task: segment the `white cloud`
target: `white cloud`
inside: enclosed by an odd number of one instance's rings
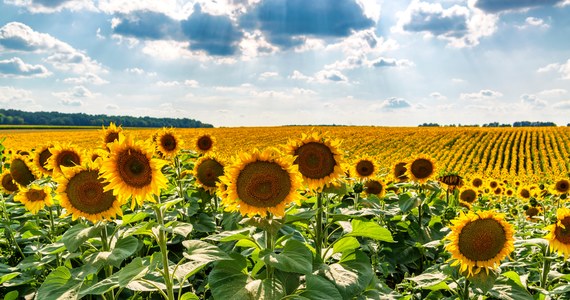
[[[523,105],[529,107],[533,109],[538,109],[546,107],[548,103],[544,100],[539,98],[535,95],[530,94],[524,94],[520,96],[520,100]]]
[[[279,73],[275,72],[265,72],[259,75],[259,77],[260,80],[266,80],[270,78],[272,78],[279,77]]]
[[[564,95],[568,93],[569,92],[565,89],[552,89],[548,90],[544,90],[538,93],[540,95],[546,97],[556,97]]]
[[[125,72],[132,74],[139,75],[146,75],[150,77],[154,77],[158,75],[157,74],[156,72],[148,72],[141,68],[135,67],[133,68],[127,68],[126,67]]]
[[[293,72],[288,78],[296,80],[304,80],[308,81],[312,79],[312,77],[305,75],[301,72],[297,70],[294,70]]]
[[[158,81],[157,83],[156,81],[156,85],[160,87],[170,87],[179,86],[181,83],[177,81],[168,81],[166,82],[162,81]]]
[[[64,79],[63,82],[67,83],[76,84],[89,84],[100,85],[107,84],[110,82],[108,81],[103,79],[96,74],[92,73],[88,73],[84,75],[79,77],[72,77]]]
[[[499,92],[491,90],[485,89],[483,90],[478,91],[480,92],[472,93],[462,93],[460,94],[460,98],[461,100],[470,101],[476,101],[489,100],[497,98],[502,96],[503,94]]]
[[[33,65],[25,63],[19,57],[14,57],[6,60],[0,60],[0,78],[3,77],[26,78],[27,77],[47,77],[53,74],[47,70],[47,68],[42,65]]]
[[[188,86],[192,88],[198,88],[200,86],[198,81],[194,80],[185,80],[184,83],[184,85]]]
[[[55,92],[51,94],[60,99],[59,103],[66,106],[83,106],[84,102],[83,100],[95,98],[97,96],[99,96],[99,94],[92,93],[91,91],[83,86],[76,86],[64,92]]]
[[[30,100],[34,97],[32,97],[32,92],[28,90],[21,89],[9,86],[0,86],[0,103],[4,104],[8,103],[17,102],[24,100]]]
[[[395,97],[391,97],[391,98],[386,99],[377,107],[383,110],[392,110],[408,108],[412,107],[411,103],[404,99]]]
[[[529,16],[525,19],[525,23],[521,25],[514,25],[519,29],[525,29],[533,27],[544,29],[548,29],[551,25],[546,24],[544,20],[544,19]]]
[[[110,110],[118,110],[120,107],[118,105],[114,104],[107,104],[105,107],[105,109]]]
[[[322,83],[327,82],[332,82],[347,83],[348,79],[343,73],[338,70],[323,70],[316,73],[314,79],[315,80]]]
[[[363,9],[364,15],[369,18],[375,21],[376,23],[380,19],[381,7],[380,1],[376,0],[356,0],[356,1]]]
[[[447,97],[438,92],[434,92],[429,95],[432,98],[436,100],[447,100]]]
[[[95,11],[97,10],[92,0],[75,0],[44,1],[22,0],[4,0],[4,3],[18,6],[23,7],[32,13],[52,13],[59,12],[65,9],[73,11],[86,10]]]
[[[558,102],[552,105],[553,108],[562,109],[570,109],[570,100],[566,100],[568,101],[564,101]]]
[[[557,72],[561,75],[561,79],[566,79],[564,80],[570,79],[570,59],[569,59],[564,63],[552,63],[538,69],[537,72],[540,73],[552,72],[553,71]]]

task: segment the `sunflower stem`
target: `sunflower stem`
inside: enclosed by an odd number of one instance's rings
[[[550,255],[550,248],[547,244],[547,246],[545,246],[544,260],[543,267],[540,284],[541,288],[546,289],[547,285],[549,270],[550,272],[550,267],[551,261],[549,257]]]
[[[162,255],[163,267],[163,277],[165,282],[167,299],[170,300],[174,300],[174,295],[172,279],[170,275],[168,254],[166,233],[164,226],[164,218],[162,209],[159,205],[154,205],[153,208],[155,212],[159,227],[158,242],[160,250]],[[160,197],[156,197],[157,199],[157,203],[160,204]]]
[[[102,250],[105,252],[109,252],[110,248],[108,236],[107,226],[106,222],[102,222],[100,223],[103,227],[101,233]],[[108,265],[104,267],[105,274],[108,279],[113,273],[113,269],[112,265]],[[109,293],[110,299],[115,299],[114,291],[110,289]]]
[[[464,288],[462,296],[464,300],[468,300],[469,298],[470,291],[469,290],[470,281],[466,278],[465,281]]]
[[[316,214],[315,237],[315,249],[318,260],[321,260],[322,250],[323,240],[322,242],[323,237],[322,226],[323,208],[322,193],[318,191],[317,196],[317,209]]]
[[[266,231],[265,229],[266,249],[268,250],[272,253],[274,250],[273,239],[273,235],[270,230],[271,229],[267,229]],[[268,279],[272,280],[274,271],[273,272],[273,267],[267,264],[266,265],[266,271],[267,279]],[[270,220],[270,217],[267,218]]]
[[[54,219],[51,205],[46,208],[47,210],[49,215],[50,223],[50,240],[53,241],[53,240],[56,236],[56,231]]]

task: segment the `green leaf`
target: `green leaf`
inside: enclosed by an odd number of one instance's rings
[[[22,273],[18,272],[14,272],[12,273],[11,273],[0,276],[0,285],[20,275]]]
[[[124,267],[119,271],[116,274],[118,278],[118,283],[120,287],[125,287],[132,281],[144,277],[148,271],[148,267],[143,264],[142,258],[136,257],[133,261]]]
[[[315,300],[343,299],[343,298],[339,291],[335,286],[335,285],[328,280],[320,276],[315,275],[311,274],[306,274],[306,288],[300,295],[308,299]]]
[[[414,208],[419,206],[419,205],[421,201],[418,197],[413,197],[408,193],[404,193],[399,196],[398,204],[402,212],[408,212]]]
[[[246,284],[245,288],[249,293],[249,299],[257,299],[276,300],[280,299],[285,296],[284,288],[278,280],[264,279],[262,280],[255,280],[250,282]],[[236,299],[235,297],[231,299]]]
[[[68,229],[63,235],[61,240],[67,248],[69,252],[74,252],[86,241],[91,238],[98,236],[101,230],[101,226],[88,226],[87,224],[80,223]]]
[[[388,242],[394,242],[393,238],[389,230],[380,226],[378,223],[371,221],[364,221],[355,219],[351,221],[351,225],[352,231],[345,235],[345,237],[351,237],[351,236],[372,238],[376,240]]]
[[[252,299],[249,291],[245,288],[248,283],[252,281],[248,275],[242,272],[247,266],[247,261],[242,255],[235,253],[231,253],[232,260],[226,260],[218,262],[214,267],[208,276],[208,280],[211,290],[214,299]]]
[[[431,290],[433,291],[438,290],[450,290],[449,286],[444,282],[448,277],[444,274],[434,269],[429,270],[417,276],[413,277],[405,278],[412,281],[416,283],[419,288]]]
[[[490,269],[488,275],[487,272],[483,270],[476,274],[468,278],[471,284],[475,287],[480,289],[485,293],[492,289],[500,273],[495,270],[491,269]],[[520,278],[519,281],[520,283]]]
[[[225,231],[218,234],[212,235],[207,236],[205,239],[219,242],[227,242],[245,239],[249,238],[251,233],[254,229],[253,227],[247,227],[249,228],[238,229],[240,230],[229,231]]]
[[[343,297],[341,299],[347,299],[352,298],[363,292],[374,277],[369,259],[362,251],[357,250],[351,253],[344,253],[339,263],[328,265],[322,265],[319,274],[330,280],[336,287]]]
[[[145,212],[137,212],[139,213],[123,215],[121,219],[122,220],[122,224],[123,226],[131,223],[135,223],[144,219],[150,216],[150,214]]]
[[[285,245],[282,252],[278,254],[272,252],[265,256],[264,259],[266,264],[272,266],[277,269],[287,272],[291,272],[303,274],[308,274],[312,273],[312,262],[313,258],[311,250],[303,243],[297,240],[289,239]]]
[[[183,246],[187,248],[187,251],[183,253],[184,257],[191,261],[180,265],[179,265],[174,275],[181,281],[193,275],[199,271],[209,263],[212,262],[224,260],[231,260],[230,256],[216,246],[199,240],[191,240],[189,241],[183,241]]]
[[[19,292],[16,290],[14,290],[9,292],[4,296],[4,300],[14,300],[18,299],[19,295]]]
[[[532,300],[533,298],[531,294],[523,287],[515,281],[507,277],[501,276],[496,280],[494,287],[487,293],[490,295],[497,298],[505,300]]]
[[[346,251],[351,251],[359,248],[360,247],[360,243],[358,241],[355,237],[349,237],[345,236],[337,240],[333,246],[333,253],[342,253]]]
[[[70,271],[67,267],[61,266],[52,271],[46,278],[38,290],[37,299],[53,300],[60,299],[60,300],[67,299],[78,299],[78,291],[82,283],[82,280],[77,280],[73,278]]]
[[[181,297],[180,300],[199,300],[199,297],[193,293],[189,292],[184,293]]]
[[[138,248],[139,243],[138,239],[132,236],[128,236],[121,239],[116,243],[111,251],[106,251],[96,252],[92,254],[85,259],[87,263],[96,265],[101,264],[110,264],[118,268],[119,268],[124,260],[132,255]]]

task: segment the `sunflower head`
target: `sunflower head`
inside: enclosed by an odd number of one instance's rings
[[[525,210],[525,214],[527,218],[527,219],[531,219],[536,216],[543,211],[542,210],[539,206],[530,206]]]
[[[514,249],[514,229],[512,225],[505,221],[504,214],[491,211],[476,212],[470,211],[466,214],[462,214],[456,219],[452,221],[451,232],[445,239],[451,241],[446,246],[446,250],[451,253],[452,265],[460,265],[460,272],[467,272],[469,278],[483,269],[487,270],[496,268],[502,259],[508,256]]]
[[[176,156],[181,149],[182,145],[182,141],[178,135],[174,131],[172,128],[163,128],[156,133],[156,137],[153,139],[157,147],[157,151],[162,158],[170,158]]]
[[[224,165],[219,159],[212,155],[205,155],[198,159],[194,166],[193,173],[197,183],[206,190],[211,193],[215,191],[219,181],[219,177],[224,174]]]
[[[519,196],[524,199],[529,199],[531,196],[531,192],[529,188],[525,186],[520,186],[518,190],[518,196]]]
[[[406,166],[407,171],[406,172],[407,177],[417,182],[424,183],[432,177],[436,170],[435,164],[431,158],[427,156],[422,155],[416,157],[409,163]]]
[[[131,207],[134,208],[136,204],[142,205],[145,200],[154,201],[153,195],[160,195],[160,190],[167,187],[167,179],[161,171],[164,161],[153,158],[154,148],[152,144],[134,140],[131,135],[127,136],[120,133],[117,141],[108,144],[110,151],[109,157],[104,160],[100,169],[102,178],[109,184],[104,187],[105,191],[112,190],[114,195],[123,203],[132,198]]]
[[[227,190],[221,193],[223,203],[227,210],[234,211],[239,210],[242,215],[252,217],[256,215],[265,216],[269,213],[279,216],[284,216],[286,206],[293,202],[299,203],[301,196],[298,191],[302,183],[302,178],[296,165],[293,164],[294,157],[282,154],[275,150],[266,150],[261,152],[256,149],[251,153],[241,153],[238,158],[234,158],[232,166],[228,166],[224,175],[220,177],[221,183],[227,186]]]
[[[471,188],[464,188],[466,189],[462,189],[459,195],[460,200],[467,203],[472,203],[476,200],[478,195],[475,189]]]
[[[399,162],[395,164],[392,171],[393,171],[393,176],[397,181],[402,182],[406,181],[409,179],[407,175],[407,162]]]
[[[36,172],[35,168],[30,164],[29,158],[22,156],[18,154],[14,154],[11,159],[10,166],[10,171],[13,181],[22,186],[26,186],[32,182],[37,179]]]
[[[123,130],[121,126],[116,126],[114,122],[111,122],[109,126],[106,129],[103,125],[102,132],[102,146],[105,150],[107,148],[107,144],[115,141],[119,139],[119,134],[123,132]]]
[[[42,187],[36,184],[32,184],[28,187],[22,188],[14,198],[14,200],[23,203],[27,210],[34,214],[38,213],[40,209],[44,208],[45,206],[49,206],[53,205],[53,200],[51,196],[51,189],[47,185]]]
[[[344,173],[341,167],[344,163],[339,149],[340,141],[331,139],[327,135],[316,132],[308,134],[303,134],[299,140],[290,140],[286,147],[286,152],[295,157],[294,164],[297,165],[305,183],[312,189],[316,190],[320,190],[328,184],[340,178]]]
[[[471,185],[476,188],[482,187],[484,183],[482,178],[480,176],[476,176],[471,179]]]
[[[213,136],[212,136],[208,134],[201,134],[196,140],[196,149],[198,152],[203,154],[207,153],[213,149],[216,143],[216,141]]]
[[[73,220],[82,217],[94,223],[103,219],[111,219],[122,214],[120,203],[115,195],[109,190],[105,191],[106,183],[99,176],[99,167],[97,163],[89,162],[82,166],[77,166],[70,168],[64,168],[62,172],[56,176],[55,180],[58,184],[57,193],[57,198],[60,204],[65,210],[65,215],[71,215]]]
[[[364,192],[369,195],[375,195],[379,197],[381,197],[385,194],[386,190],[386,185],[381,179],[377,178],[370,178],[365,181],[364,186]]]
[[[463,185],[463,178],[456,173],[448,173],[437,177],[437,180],[442,183],[445,184],[450,187],[459,187]]]
[[[71,144],[57,144],[49,149],[52,155],[50,156],[48,161],[48,165],[56,174],[62,171],[62,167],[72,167],[80,165],[84,162],[85,158],[84,157],[83,151],[78,151],[76,146],[74,146]]]
[[[48,164],[48,160],[52,155],[49,149],[53,146],[51,145],[44,145],[36,150],[34,160],[36,169],[40,171],[42,173],[49,176],[53,173],[51,168]]]
[[[570,256],[570,209],[566,208],[559,208],[557,211],[557,222],[547,227],[547,229],[549,232],[545,237],[549,242],[551,249],[557,252],[565,257],[565,259]]]
[[[556,181],[554,185],[554,191],[558,194],[567,194],[570,189],[570,181],[567,179],[560,179]]]
[[[12,176],[9,170],[5,170],[0,176],[0,179],[1,183],[0,187],[3,192],[7,194],[11,194],[18,191],[19,189],[17,184],[13,181]]]
[[[495,188],[499,187],[499,182],[496,180],[491,180],[489,183],[489,188],[492,190],[497,189]]]
[[[355,161],[357,162],[353,164],[352,169],[352,174],[358,178],[363,179],[369,178],[373,176],[374,176],[378,169],[376,164],[372,158],[368,157],[363,157]]]

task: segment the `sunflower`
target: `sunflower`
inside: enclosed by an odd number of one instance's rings
[[[415,181],[422,183],[426,182],[435,172],[436,168],[434,163],[430,157],[421,155],[417,157],[410,162],[406,166],[407,171],[406,172],[407,177]]]
[[[393,175],[395,179],[401,182],[407,181],[409,179],[407,175],[407,163],[405,162],[399,162],[395,164],[393,168]]]
[[[510,197],[514,195],[514,190],[512,188],[508,188],[507,190],[506,188],[505,194]]]
[[[374,160],[368,157],[364,157],[357,160],[357,161],[352,167],[353,169],[352,174],[358,178],[363,179],[369,178],[374,175],[377,169],[377,167],[375,163],[374,164]]]
[[[202,134],[197,138],[196,143],[196,148],[198,152],[204,154],[210,151],[214,148],[214,146],[216,143],[215,138],[208,134]]]
[[[48,167],[52,169],[55,175],[60,172],[62,167],[72,167],[80,165],[84,162],[83,154],[76,149],[77,147],[70,144],[57,144],[50,148],[51,156],[48,160]]]
[[[567,194],[570,189],[570,182],[566,179],[560,179],[556,181],[554,185],[554,191],[558,194]]]
[[[154,140],[156,144],[157,151],[162,158],[168,158],[176,156],[180,150],[182,146],[182,141],[172,128],[163,128],[157,132]]]
[[[457,174],[455,173],[448,173],[446,174],[438,177],[437,180],[442,183],[445,184],[450,187],[457,187],[462,185],[463,183],[463,178]]]
[[[36,176],[36,171],[33,167],[29,162],[29,159],[25,157],[15,153],[12,157],[10,164],[10,171],[13,181],[22,186],[26,186],[32,182],[37,179]]]
[[[0,179],[1,183],[0,188],[3,192],[7,194],[11,194],[18,191],[19,189],[17,184],[13,181],[12,176],[9,170],[5,170],[0,176]]]
[[[524,199],[529,199],[531,197],[531,193],[529,189],[529,188],[521,186],[518,190],[518,196],[522,197]]]
[[[52,154],[50,151],[50,147],[52,147],[52,145],[46,145],[39,148],[35,151],[35,156],[34,160],[36,169],[40,171],[42,173],[49,176],[53,173],[51,168],[48,164],[48,161]]]
[[[224,174],[224,166],[222,162],[218,159],[211,155],[207,155],[202,157],[196,162],[193,170],[193,174],[196,179],[196,182],[202,187],[211,193],[216,190],[216,186],[219,181],[219,177]]]
[[[478,188],[482,186],[483,184],[484,183],[482,178],[478,176],[474,176],[471,181],[471,185],[476,188]]]
[[[381,197],[385,194],[386,190],[386,186],[384,182],[381,180],[377,178],[371,178],[367,180],[366,180],[364,184],[364,192],[369,195],[375,195],[379,197]]]
[[[531,219],[536,216],[543,211],[542,210],[540,207],[533,206],[529,206],[525,211],[525,215],[527,216],[527,219]]]
[[[545,237],[545,239],[549,240],[550,248],[555,251],[556,251],[565,257],[565,259],[570,256],[570,209],[566,208],[559,208],[557,211],[557,222],[547,227],[547,229],[549,232]]]
[[[290,140],[286,147],[286,152],[295,157],[294,163],[298,166],[299,171],[303,177],[304,182],[312,189],[318,190],[339,178],[343,175],[342,164],[344,163],[339,149],[340,141],[330,139],[324,134],[314,132],[310,134],[303,134],[299,140],[294,141]]]
[[[105,159],[109,156],[109,152],[105,151],[107,150],[99,149],[95,149],[93,150],[92,150],[89,156],[88,156],[91,162],[95,162],[99,159]]]
[[[45,205],[49,206],[53,205],[53,200],[51,196],[51,189],[47,186],[42,187],[36,184],[31,184],[30,187],[26,187],[20,190],[18,194],[14,196],[14,200],[20,202],[24,204],[27,210],[36,215]]]
[[[121,126],[117,127],[112,121],[106,129],[103,125],[102,134],[102,141],[103,139],[102,145],[104,149],[107,149],[107,144],[115,141],[119,139],[119,134],[123,132],[123,130]]]
[[[459,195],[460,200],[467,203],[473,203],[477,198],[477,192],[472,188],[468,188],[461,190],[461,191]]]
[[[491,180],[489,183],[489,187],[493,190],[497,188],[498,186],[499,188],[499,183],[495,180]]]
[[[257,214],[264,217],[269,213],[279,217],[284,215],[286,206],[293,202],[299,204],[301,197],[298,191],[302,184],[302,177],[298,170],[298,166],[294,164],[295,157],[289,155],[285,156],[275,150],[266,150],[261,152],[256,149],[251,153],[241,153],[238,158],[234,158],[233,164],[226,169],[224,176],[220,177],[221,184],[225,184],[227,188],[223,195],[222,201],[227,210],[234,211],[239,210],[243,216],[253,216]]]
[[[498,196],[501,195],[502,195],[503,191],[504,190],[500,187],[498,187],[493,190],[494,195]]]
[[[136,204],[142,205],[145,199],[155,201],[150,195],[159,195],[161,190],[167,187],[167,179],[161,171],[164,162],[153,157],[154,147],[147,142],[135,141],[130,135],[126,136],[120,133],[118,140],[108,144],[110,151],[109,157],[103,161],[100,171],[102,176],[109,184],[105,186],[104,191],[112,190],[114,194],[122,204],[132,198],[131,207],[133,210]]]
[[[83,166],[78,166],[70,168],[64,168],[63,172],[56,176],[55,180],[58,184],[57,193],[57,198],[62,207],[66,209],[64,216],[72,214],[72,220],[76,220],[79,217],[83,217],[94,223],[103,219],[111,219],[122,214],[120,203],[112,191],[105,191],[105,187],[106,183],[99,177],[99,172],[98,165],[90,163]]]
[[[467,214],[461,213],[460,217],[452,221],[451,232],[445,239],[451,241],[446,246],[446,250],[450,252],[452,256],[449,260],[454,260],[451,266],[460,265],[460,271],[463,272],[467,271],[469,277],[477,273],[484,269],[488,272],[488,269],[493,269],[506,257],[514,250],[514,229],[512,225],[505,221],[505,214],[489,211],[477,212],[469,211]]]

